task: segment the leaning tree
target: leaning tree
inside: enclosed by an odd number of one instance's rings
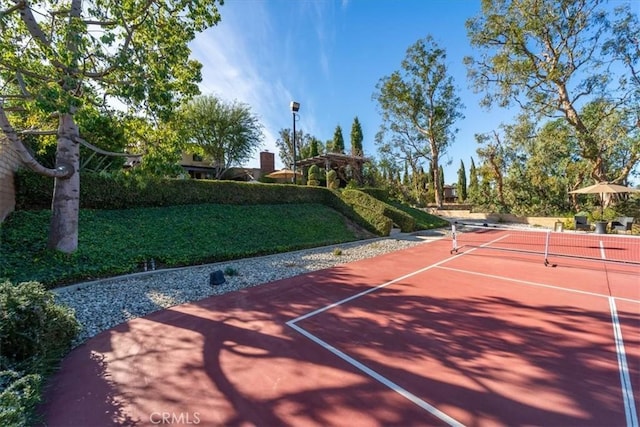
[[[589,163],[591,177],[597,181],[624,182],[640,160],[640,21],[627,4],[613,9],[603,0],[483,0],[481,14],[467,21],[468,34],[475,53],[473,57],[465,58],[470,77],[476,89],[485,93],[483,103],[488,106],[496,103],[502,106],[519,105],[524,113],[536,118],[562,118],[573,130],[579,146],[579,158]],[[619,168],[609,169],[610,137],[604,138],[612,116],[618,117],[617,122],[626,128],[613,143],[620,152],[627,153]]]
[[[80,133],[75,115],[85,107],[102,108],[123,104],[140,113],[167,115],[181,99],[198,93],[197,83],[201,78],[201,64],[189,59],[190,51],[188,44],[198,33],[220,21],[218,5],[222,0],[150,0],[142,2],[127,0],[82,0],[58,1],[0,0],[0,128],[19,155],[24,165],[41,174],[55,179],[49,240],[49,247],[68,253],[77,250],[80,176],[80,145],[93,147]],[[54,135],[57,140],[55,166],[46,168],[34,158],[25,144],[25,136]],[[18,125],[25,122],[22,117],[35,111],[44,112],[58,123],[52,128],[25,128]]]

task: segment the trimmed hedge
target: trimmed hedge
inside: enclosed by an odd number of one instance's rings
[[[211,203],[218,204],[248,205],[290,203],[324,203],[329,196],[326,189],[280,184],[269,184],[223,181],[146,178],[142,180],[135,177],[125,175],[114,177],[84,172],[81,177],[80,201],[82,209],[126,209],[138,207],[157,207]],[[16,210],[36,210],[49,209],[53,190],[53,179],[39,175],[29,171],[20,171],[16,176]]]
[[[348,203],[360,214],[375,224],[378,231],[383,233],[379,235],[388,235],[394,223],[398,225],[402,232],[411,232],[416,230],[416,224],[415,219],[406,213],[370,195],[358,190],[344,190],[342,193],[342,199]],[[386,218],[389,221],[383,221],[380,217]]]
[[[359,189],[359,190],[377,199],[386,203],[390,203],[391,199],[388,191],[384,189],[380,188],[372,187],[366,187]]]
[[[369,213],[365,216],[341,199],[340,194],[323,187],[298,186],[283,184],[267,184],[224,181],[147,178],[143,181],[131,176],[123,175],[116,178],[98,174],[84,173],[81,178],[81,190],[80,203],[82,209],[103,209],[107,210],[128,209],[140,207],[162,207],[179,205],[214,204],[249,205],[269,204],[314,203],[323,204],[331,207],[362,227],[379,235],[388,235],[390,230],[385,233],[386,227],[382,218],[375,218],[376,213]],[[49,209],[53,190],[53,179],[39,175],[33,172],[23,170],[16,174],[16,210],[40,210]]]

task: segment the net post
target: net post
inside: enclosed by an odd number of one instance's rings
[[[545,242],[544,257],[544,265],[548,267],[549,263],[548,259],[550,242],[551,230],[548,230],[546,234]]]
[[[456,224],[454,221],[451,225],[452,239],[452,248],[450,252],[451,253],[457,252],[458,250],[457,243],[456,228]]]

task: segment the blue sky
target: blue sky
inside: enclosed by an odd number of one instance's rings
[[[513,119],[515,113],[495,108],[488,112],[478,106],[480,95],[473,92],[468,83],[463,58],[473,54],[466,34],[465,21],[480,12],[480,1],[470,0],[226,0],[220,10],[223,22],[198,36],[191,45],[193,56],[203,64],[201,90],[203,94],[213,94],[230,101],[235,100],[248,104],[264,126],[265,139],[262,148],[276,153],[276,169],[284,166],[278,157],[275,143],[279,129],[293,127],[289,105],[292,100],[300,102],[301,106],[296,127],[324,141],[331,139],[337,124],[342,127],[346,147],[350,147],[349,134],[354,117],[358,116],[363,129],[365,156],[378,157],[374,139],[381,122],[377,103],[371,98],[380,79],[399,69],[407,48],[418,40],[430,34],[447,53],[447,65],[463,102],[465,119],[456,123],[459,130],[456,139],[442,158],[447,183],[456,182],[461,158],[468,169],[471,156],[475,157],[477,165],[475,134],[488,132]],[[245,166],[258,167],[258,154]]]

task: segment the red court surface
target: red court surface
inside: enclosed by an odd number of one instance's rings
[[[450,256],[451,240],[439,240],[402,251],[171,308],[119,326],[92,339],[69,354],[49,387],[43,411],[48,426],[167,425],[246,426],[373,426],[454,425],[637,426],[640,390],[640,266],[567,259],[558,260],[556,267],[545,267],[539,256],[478,249]]]

